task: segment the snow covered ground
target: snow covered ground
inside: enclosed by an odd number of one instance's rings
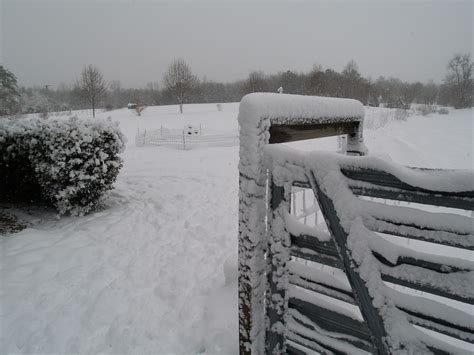
[[[159,353],[180,354],[184,353],[235,354],[238,350],[237,297],[236,280],[237,268],[238,146],[200,146],[185,150],[178,146],[135,146],[136,129],[182,128],[188,124],[201,127],[203,134],[238,134],[237,113],[239,104],[223,104],[222,113],[213,105],[184,105],[185,114],[180,115],[177,106],[148,107],[140,118],[127,109],[98,114],[118,121],[128,140],[124,167],[113,190],[106,201],[106,208],[84,217],[63,217],[58,219],[53,212],[32,210],[20,215],[32,225],[20,233],[0,238],[0,353]],[[364,131],[365,139],[370,152],[402,164],[426,167],[474,169],[473,110],[454,110],[448,115],[410,116],[406,122],[388,120],[385,126]],[[307,149],[337,150],[336,138],[327,139],[294,143],[297,148]]]

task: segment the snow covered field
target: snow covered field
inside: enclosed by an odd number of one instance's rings
[[[176,106],[148,107],[140,119],[131,111],[125,109],[99,114],[117,121],[128,139],[124,167],[104,209],[84,217],[63,217],[58,220],[53,212],[31,211],[22,215],[32,226],[21,232],[1,239],[0,283],[0,353],[180,353],[234,354],[238,352],[237,295],[236,281],[237,269],[238,145],[200,146],[185,150],[178,146],[135,146],[136,129],[182,128],[187,125],[201,126],[203,134],[238,135],[237,113],[239,104],[223,104],[223,111],[219,113],[215,105],[186,105],[181,116]],[[402,164],[425,167],[474,169],[473,110],[452,110],[449,115],[410,116],[406,122],[395,121],[377,129],[365,129],[365,140],[370,152]],[[337,150],[336,137],[321,140],[292,143],[299,149]]]

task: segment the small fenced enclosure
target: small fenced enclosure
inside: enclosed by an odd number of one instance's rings
[[[472,315],[474,270],[473,254],[474,240],[472,213],[474,209],[474,175],[472,171],[433,170],[404,167],[365,155],[362,133],[364,111],[359,102],[352,100],[265,94],[252,94],[243,99],[239,113],[239,121],[241,128],[239,218],[239,343],[241,354],[286,353],[303,354],[307,353],[340,354],[372,353],[377,354],[406,353],[467,353],[474,342],[474,320]],[[316,152],[302,153],[280,145],[269,144],[347,133],[347,151],[351,156]]]
[[[169,129],[162,126],[158,129],[148,129],[138,130],[135,141],[137,146],[154,145],[179,147],[183,149],[187,149],[194,146],[205,145],[234,145],[238,144],[238,136],[230,134],[208,134],[207,132],[203,132],[201,125],[197,126],[189,125],[181,129]]]

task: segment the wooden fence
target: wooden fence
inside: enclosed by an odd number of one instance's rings
[[[348,152],[353,155],[364,155],[361,127],[363,115],[354,115],[341,123],[337,113],[338,101],[300,100],[301,104],[314,108],[313,118],[310,110],[306,109],[305,126],[285,108],[295,106],[293,96],[279,98],[257,95],[246,99],[241,108],[241,143],[253,142],[255,146],[247,149],[241,146],[240,181],[239,264],[239,341],[241,354],[284,353],[304,354],[313,352],[350,354],[359,353],[463,353],[474,341],[472,316],[474,267],[472,251],[474,247],[473,222],[469,215],[474,208],[473,173],[464,171],[444,171],[400,167],[371,157],[347,157],[335,154],[305,154],[266,144],[348,133]],[[325,221],[325,228],[320,228],[317,218],[310,228],[290,213],[294,208],[295,187],[313,192]],[[334,115],[325,111],[325,117],[316,109],[320,105],[334,105]],[[455,210],[433,212],[425,206],[441,206]],[[351,110],[357,112],[355,103]]]
[[[172,146],[179,147],[183,149],[187,149],[194,146],[205,145],[234,145],[238,144],[238,136],[229,134],[203,134],[201,127],[190,129],[168,129],[164,127],[160,127],[160,129],[145,129],[142,131],[137,132],[136,139],[135,141],[137,146],[153,145],[166,146]]]

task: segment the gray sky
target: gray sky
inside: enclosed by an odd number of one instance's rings
[[[356,61],[362,74],[374,78],[380,75],[397,77],[409,81],[441,81],[445,75],[447,62],[455,52],[473,52],[473,1],[321,1],[255,2],[231,0],[221,1],[122,1],[98,0],[94,1],[74,0],[53,1],[41,0],[0,0],[1,39],[0,46],[0,59],[5,66],[16,74],[21,85],[57,85],[61,82],[70,83],[77,77],[84,64],[95,64],[103,73],[106,80],[120,80],[125,87],[143,86],[148,82],[155,81],[160,83],[167,66],[175,56],[187,59],[197,77],[224,82],[245,78],[251,70],[264,70],[267,74],[285,70],[309,71],[315,63],[340,71],[351,58]]]

